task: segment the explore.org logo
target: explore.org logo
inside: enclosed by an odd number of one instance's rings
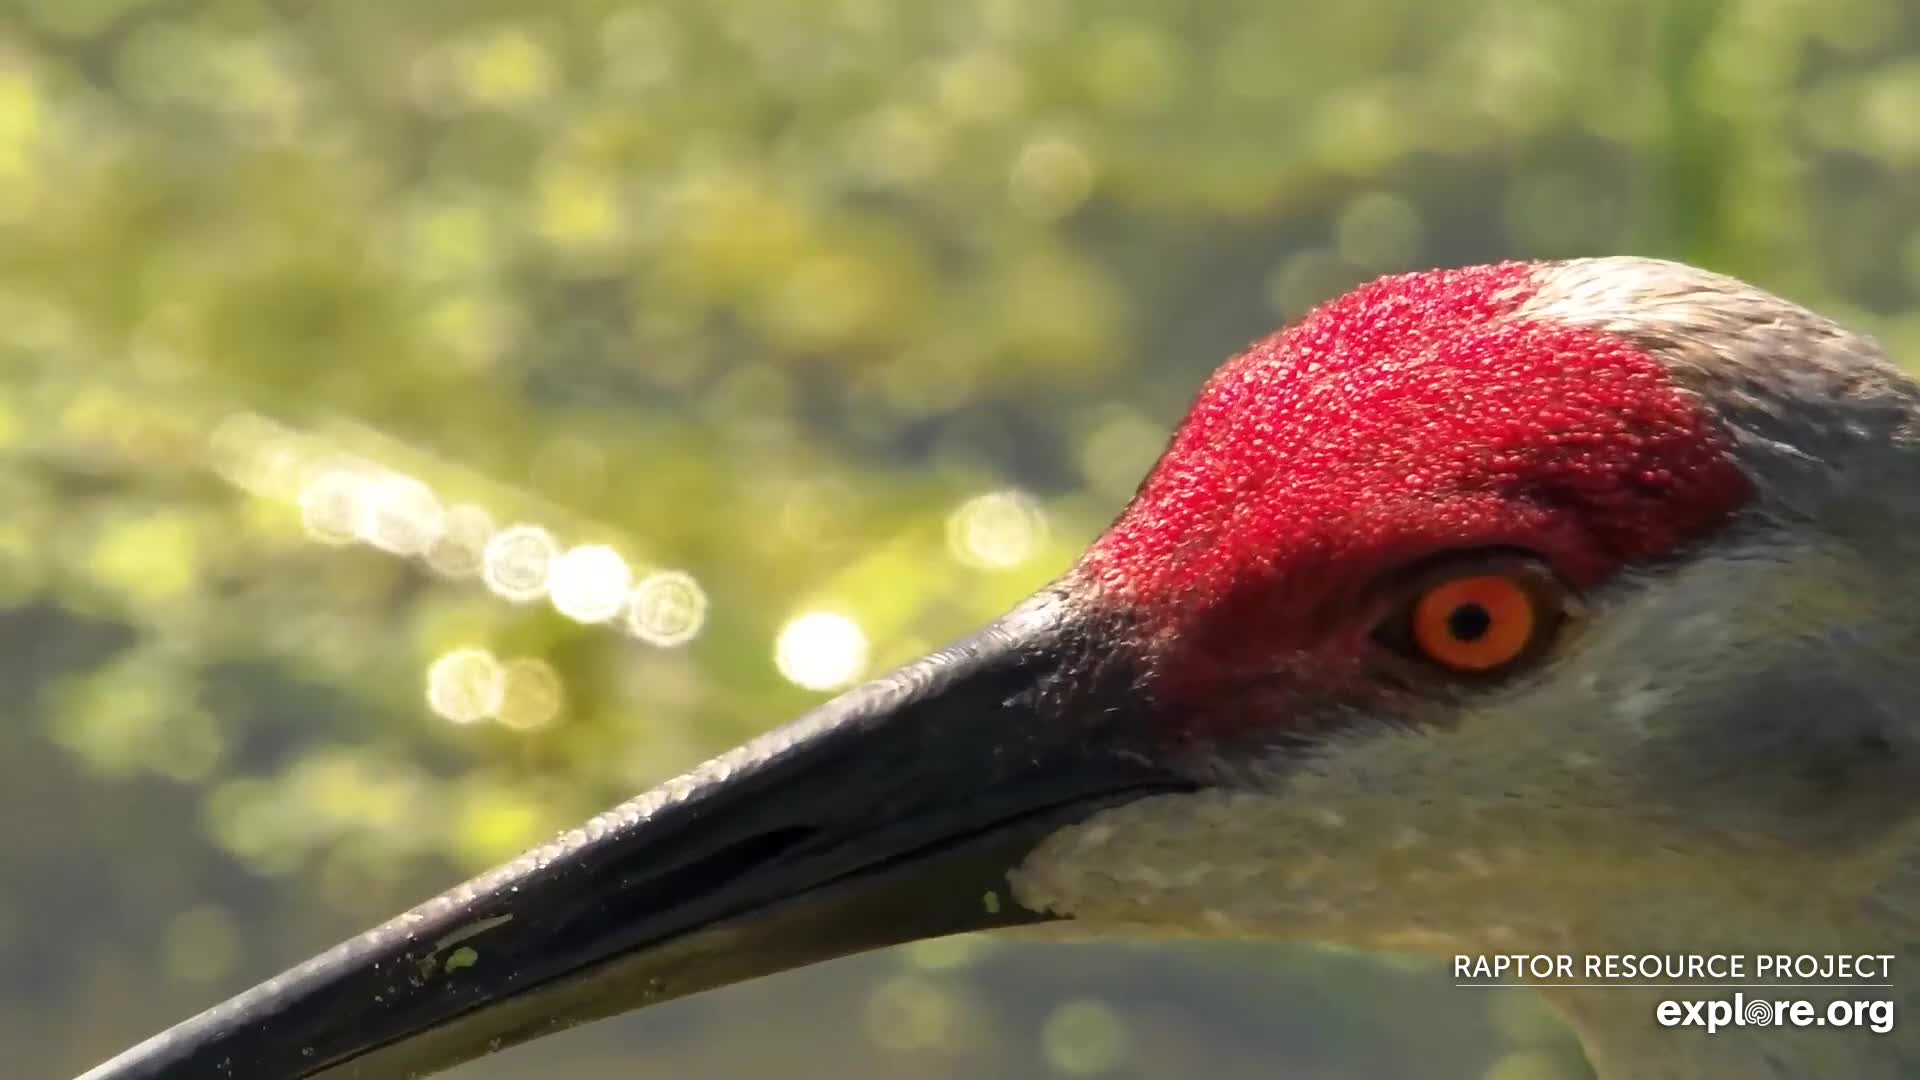
[[[1729,1027],[1861,1027],[1878,1034],[1886,1034],[1893,1029],[1894,1008],[1892,1000],[1862,1000],[1836,999],[1820,1004],[1805,1000],[1774,1000],[1747,997],[1743,992],[1735,992],[1729,999],[1684,1000],[1664,999],[1655,1006],[1655,1019],[1664,1027],[1700,1026],[1710,1035]]]
[[[1654,1020],[1663,1027],[1700,1027],[1711,1035],[1730,1028],[1857,1028],[1881,1035],[1893,1030],[1895,1007],[1890,995],[1867,995],[1863,991],[1892,990],[1892,954],[1458,954],[1452,963],[1456,986],[1652,991],[1715,990],[1718,994],[1658,994],[1653,1007]]]

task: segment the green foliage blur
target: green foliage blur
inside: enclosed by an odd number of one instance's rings
[[[1332,5],[1254,0],[728,0],[0,0],[0,686],[0,1056],[10,1077],[63,1076],[817,701],[774,662],[781,629],[804,612],[839,612],[865,633],[870,673],[964,631],[1051,577],[1119,509],[1207,370],[1237,347],[1363,278],[1418,266],[1626,251],[1677,256],[1747,277],[1883,335],[1898,355],[1920,356],[1920,13],[1906,0],[1348,0]],[[829,966],[600,1025],[473,1067],[471,1077],[1271,1077],[1533,1080],[1584,1075],[1571,1041],[1527,999],[1454,991],[1434,967],[1315,950],[1030,946],[964,938]],[[637,574],[684,570],[708,601],[699,635],[672,647],[501,598],[471,579],[316,530],[309,481],[334,460],[414,478],[440,500],[621,552]],[[428,706],[430,666],[467,647],[552,674],[526,724],[448,722]],[[969,549],[979,506],[1017,509],[1013,540]]]

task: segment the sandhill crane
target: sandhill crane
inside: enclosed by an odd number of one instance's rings
[[[1465,268],[1384,278],[1335,300],[1219,368],[1124,514],[1057,582],[974,636],[842,697],[153,1039],[88,1073],[87,1080],[417,1076],[600,1017],[861,950],[937,935],[1063,919],[1097,933],[1168,932],[1456,953],[1882,953],[1920,959],[1920,390],[1870,340],[1745,283],[1669,262],[1608,258]],[[1920,1037],[1786,1025],[1704,1034],[1655,1023],[1655,990],[1545,988],[1610,1079],[1920,1076]]]

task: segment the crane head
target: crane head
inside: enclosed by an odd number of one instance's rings
[[[1911,553],[1919,391],[1868,340],[1746,284],[1671,263],[1625,258],[1481,267],[1385,278],[1334,301],[1220,368],[1123,515],[1061,579],[979,634],[872,683],[146,1042],[87,1075],[94,1080],[418,1076],[576,1023],[864,949],[956,932],[1063,920],[1082,930],[1308,940],[1422,951],[1647,950],[1671,927],[1694,951],[1770,945],[1724,915],[1735,902],[1804,933],[1846,935],[1898,907],[1905,864],[1920,751],[1900,662],[1920,641],[1920,613],[1888,579]]]

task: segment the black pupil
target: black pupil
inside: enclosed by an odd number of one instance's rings
[[[1486,608],[1478,603],[1467,603],[1454,608],[1449,614],[1447,620],[1448,631],[1457,640],[1465,642],[1477,641],[1491,629],[1493,620]]]

